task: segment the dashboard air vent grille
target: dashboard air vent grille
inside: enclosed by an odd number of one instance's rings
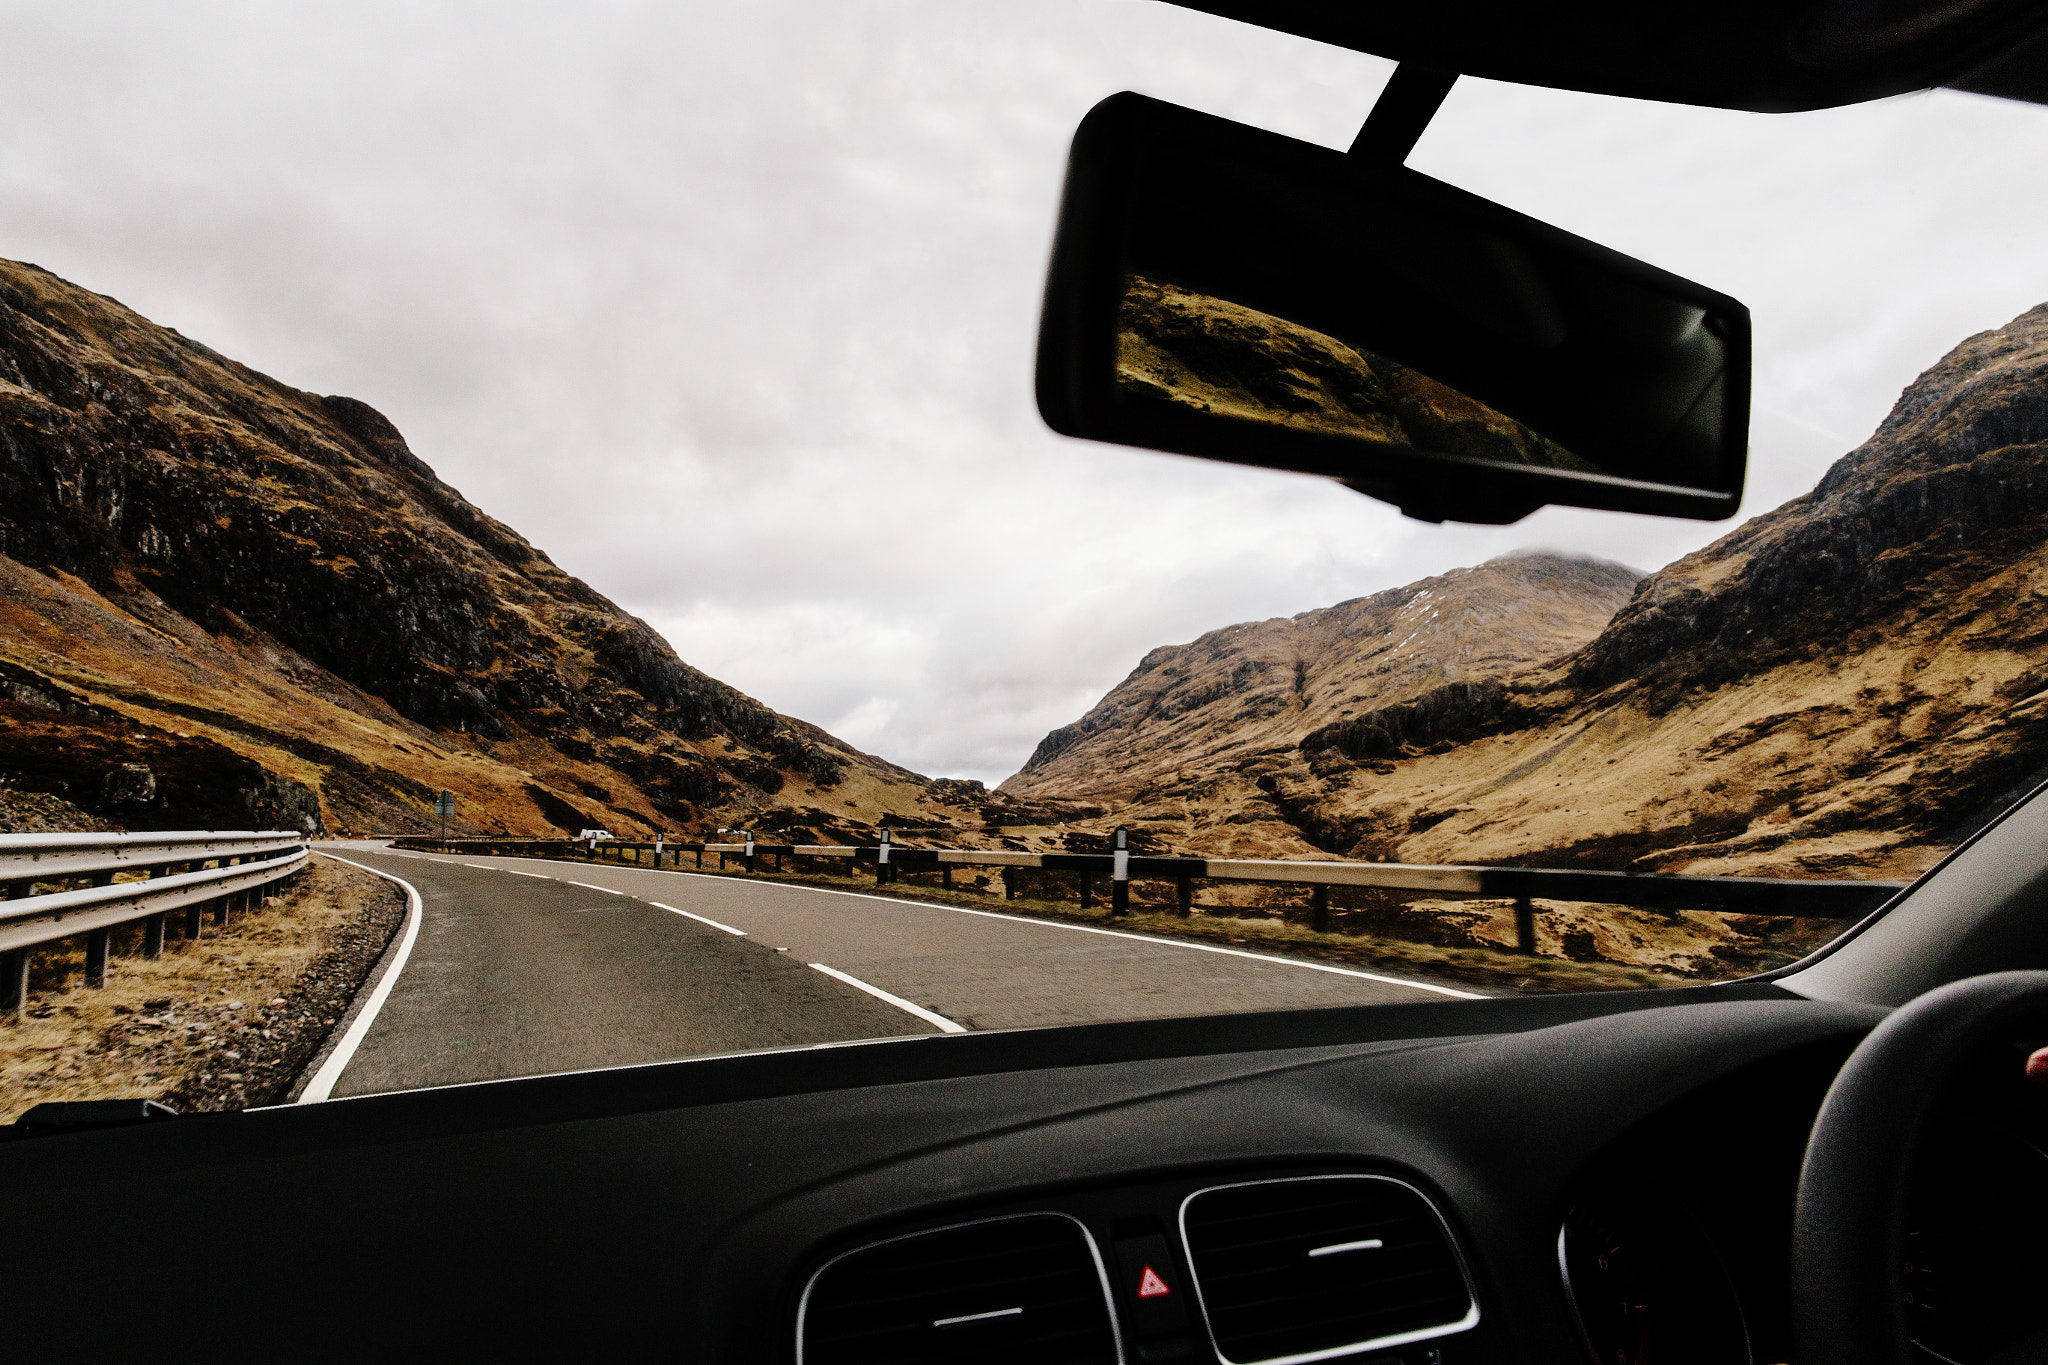
[[[892,1239],[837,1257],[816,1274],[805,1291],[798,1321],[799,1365],[937,1365],[941,1362],[1042,1362],[1046,1365],[1116,1365],[1121,1355],[1109,1308],[1107,1283],[1094,1242],[1080,1223],[1064,1215],[1044,1214],[996,1218]]]
[[[1471,1327],[1479,1320],[1476,1300],[1445,1223],[1425,1197],[1404,1182],[1377,1176],[1332,1176],[1273,1180],[1204,1190],[1190,1197],[1182,1207],[1182,1227],[1197,1291],[1220,1356],[1232,1365],[1309,1360],[1437,1337]]]

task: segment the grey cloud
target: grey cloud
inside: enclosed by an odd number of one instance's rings
[[[1239,620],[1293,613],[1536,543],[1657,567],[1729,528],[1550,510],[1512,528],[1427,528],[1324,482],[1066,442],[1045,433],[1030,404],[1031,334],[1068,136],[1096,99],[1128,87],[1334,146],[1348,140],[1390,66],[1163,5],[1088,3],[426,4],[0,4],[0,253],[34,260],[293,384],[371,401],[463,492],[666,633],[686,659],[921,771],[999,779],[1156,646]],[[1781,120],[1464,83],[1417,151],[1419,168],[1745,297],[1758,319],[1755,511],[1803,490],[1941,350],[2048,297],[2041,181],[2018,171],[2048,154],[2048,112],[1949,94]]]

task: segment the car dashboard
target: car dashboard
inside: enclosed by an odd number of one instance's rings
[[[1226,1016],[816,1047],[424,1091],[6,1142],[2,1226],[20,1255],[2,1290],[12,1322],[49,1322],[22,1309],[95,1284],[94,1330],[233,1356],[292,1341],[302,1355],[362,1355],[374,1341],[460,1340],[471,1352],[618,1351],[720,1361],[1370,1361],[1375,1362],[1784,1360],[1790,1352],[1786,1251],[1804,1137],[1835,1069],[1884,1012],[1749,984],[1667,991]],[[232,1314],[164,1314],[162,1290],[186,1277],[232,1290]],[[1955,1247],[1957,1198],[1915,1235]]]

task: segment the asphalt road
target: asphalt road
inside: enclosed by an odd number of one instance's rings
[[[318,846],[407,880],[422,896],[423,921],[409,958],[332,1092],[339,1096],[752,1049],[968,1029],[1001,1029],[1178,1015],[1436,999],[1464,991],[1316,964],[980,911],[739,878],[562,862],[398,853],[370,844]]]

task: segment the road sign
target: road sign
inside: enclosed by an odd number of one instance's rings
[[[436,814],[444,818],[451,817],[454,813],[455,800],[451,791],[443,790],[436,799]]]

